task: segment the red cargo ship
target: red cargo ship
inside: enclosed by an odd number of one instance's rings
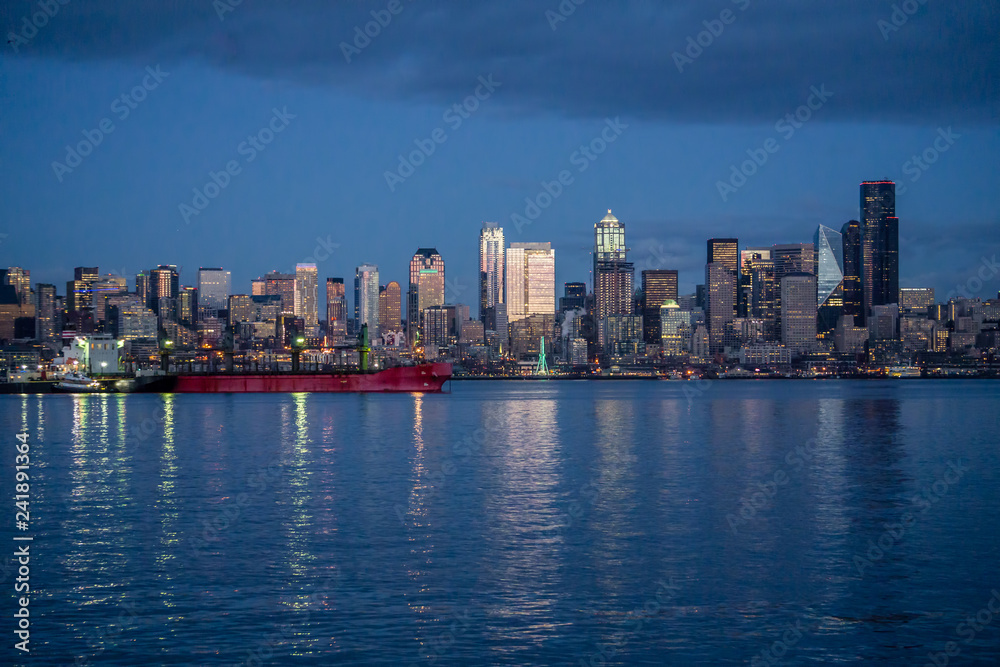
[[[396,367],[374,372],[344,373],[240,373],[180,374],[156,377],[136,388],[137,392],[180,393],[327,392],[411,392],[440,393],[444,383],[452,376],[452,365],[447,363],[430,363],[414,366]]]

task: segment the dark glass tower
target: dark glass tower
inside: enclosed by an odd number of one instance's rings
[[[895,184],[891,181],[867,181],[860,184],[861,226],[861,264],[862,318],[866,319],[874,307],[898,302],[898,220],[895,216]]]
[[[660,310],[666,300],[676,301],[678,297],[678,272],[674,270],[644,270],[641,274],[643,299],[643,337],[646,343],[658,345],[661,341],[661,331]]]
[[[843,248],[844,274],[843,288],[844,292],[843,301],[843,315],[855,317],[856,322],[859,326],[864,320],[862,309],[862,297],[860,272],[861,262],[861,246],[860,225],[859,221],[853,220],[846,223],[841,229]]]

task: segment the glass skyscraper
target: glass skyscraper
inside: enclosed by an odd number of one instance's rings
[[[408,340],[411,345],[415,342],[422,323],[422,313],[427,307],[445,305],[445,264],[442,257],[435,248],[419,248],[411,260],[409,270],[409,286],[407,296],[407,326]]]
[[[318,337],[319,333],[318,308],[318,272],[315,263],[301,263],[296,265],[295,295],[294,312],[295,316],[303,318],[305,329],[305,335],[311,337]]]
[[[507,296],[506,301],[508,322],[512,323],[533,315],[555,315],[555,252],[551,247],[551,243],[545,243],[512,243],[507,252],[506,270],[507,274]]]
[[[862,318],[867,318],[874,306],[896,303],[898,299],[898,220],[895,216],[895,184],[891,181],[867,181],[860,184],[861,283],[862,297]]]
[[[504,303],[505,288],[504,283],[505,257],[505,244],[503,228],[496,223],[484,222],[480,234],[479,260],[480,280],[480,319],[484,318],[487,309],[495,307],[499,303]]]
[[[379,322],[378,318],[379,312],[379,271],[376,265],[364,264],[356,268],[355,285],[355,303],[354,307],[356,331],[360,332],[362,324],[368,324],[369,337],[374,337],[378,331]]]
[[[842,240],[844,269],[843,292],[843,315],[854,317],[858,323],[863,320],[862,313],[861,266],[861,248],[860,221],[853,220],[846,223],[841,229]]]

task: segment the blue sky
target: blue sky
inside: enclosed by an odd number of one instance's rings
[[[319,266],[320,275],[350,277],[361,262],[378,263],[383,281],[405,281],[407,262],[418,247],[436,246],[446,261],[451,300],[476,305],[477,236],[482,221],[500,221],[510,241],[551,241],[556,249],[558,283],[587,279],[594,224],[611,208],[624,223],[636,268],[677,268],[683,292],[702,281],[707,237],[737,236],[743,246],[810,241],[818,223],[836,228],[858,216],[858,183],[888,176],[907,186],[896,198],[901,237],[901,286],[933,286],[942,298],[998,249],[997,124],[998,2],[961,7],[929,2],[894,18],[893,2],[844,2],[828,8],[785,2],[582,3],[563,21],[551,22],[559,2],[478,5],[408,2],[348,64],[342,46],[390,3],[295,3],[294,9],[248,0],[220,17],[209,2],[193,2],[135,3],[109,11],[103,2],[66,4],[28,41],[22,20],[39,10],[37,2],[7,2],[0,12],[4,32],[20,36],[0,54],[0,264],[31,268],[33,280],[64,285],[76,265],[129,275],[164,262],[182,266],[182,283],[194,284],[197,266],[223,266],[233,271],[234,291],[248,292],[250,278],[312,258],[320,240],[338,245]],[[510,220],[566,169],[573,179],[537,218],[518,232]],[[233,160],[239,170],[198,215],[185,217],[179,209]],[[777,147],[737,191],[721,196],[718,185],[771,138]],[[777,123],[824,85],[830,94],[791,135]],[[267,127],[277,109],[288,123],[250,162],[240,143]],[[401,183],[385,182],[418,140],[435,151]],[[86,133],[102,140],[70,173],[52,169]],[[481,76],[497,84],[458,125],[450,109],[475,94]],[[620,131],[601,154],[581,163],[579,149],[600,137],[610,118]],[[696,58],[678,70],[677,57],[700,32],[718,30]],[[123,101],[146,78],[143,100],[123,118]],[[995,275],[981,295],[995,297],[1000,281]],[[911,159],[926,152],[935,162],[919,168]],[[165,73],[157,84],[146,68]]]

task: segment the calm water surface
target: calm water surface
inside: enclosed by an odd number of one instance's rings
[[[31,441],[31,659],[13,650],[15,569],[3,558],[2,664],[51,664],[748,664],[779,657],[787,664],[925,664],[954,640],[961,653],[950,664],[997,664],[1000,659],[1000,621],[987,608],[1000,583],[998,426],[1000,383],[979,381],[813,382],[713,382],[696,391],[690,382],[455,382],[451,395],[204,395],[0,396],[3,449],[0,493],[14,496],[14,434],[26,428]],[[4,554],[13,553],[14,510],[12,500],[0,532]],[[982,610],[977,630],[959,623]]]

